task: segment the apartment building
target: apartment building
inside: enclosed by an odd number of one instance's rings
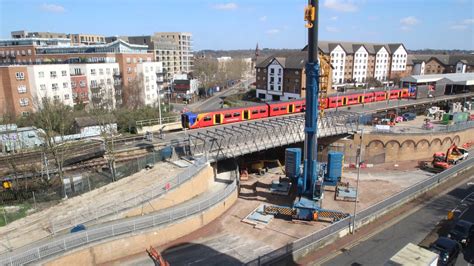
[[[191,72],[193,63],[192,46],[192,35],[188,33],[172,32],[164,33],[157,32],[152,35],[134,36],[119,36],[107,37],[105,41],[110,42],[118,40],[122,40],[132,44],[143,45],[148,45],[148,51],[154,55],[155,61],[163,63],[163,69],[165,82],[171,82],[172,78],[174,74],[188,73]]]
[[[46,65],[32,65],[27,67],[27,70],[29,78],[29,85],[31,92],[33,108],[34,110],[40,107],[43,100],[56,101],[72,107],[74,104],[71,86],[70,70],[68,64],[48,64]]]
[[[167,40],[178,47],[178,56],[180,64],[179,67],[179,72],[184,73],[188,73],[192,71],[193,62],[192,43],[192,34],[184,32],[155,32],[153,36],[155,40],[160,40],[162,41]]]
[[[144,88],[139,90],[140,100],[143,104],[153,106],[158,104],[158,97],[161,97],[161,92],[163,84],[163,71],[162,62],[143,62],[137,65],[137,80],[140,88]]]
[[[74,102],[77,104],[78,102],[88,103],[88,107],[93,109],[97,108],[108,109],[114,109],[116,106],[118,97],[118,104],[121,104],[121,90],[115,90],[116,82],[116,77],[119,72],[119,63],[93,63],[91,64],[71,64],[69,65],[71,76],[71,84]]]
[[[349,84],[355,84],[359,86],[365,85],[369,78],[373,78],[382,82],[388,84],[390,80],[397,76],[402,77],[407,75],[407,52],[403,44],[400,43],[394,44],[359,43],[351,42],[334,42],[322,41],[318,43],[320,52],[326,55],[330,56],[331,64],[333,68],[332,75],[332,83],[334,88],[343,87]]]
[[[467,73],[474,72],[474,54],[445,55],[427,54],[415,54],[408,56],[408,67],[411,68],[410,74],[415,75],[433,74],[452,73]]]
[[[268,57],[256,65],[256,96],[265,101],[277,101],[305,98],[306,80],[305,67],[307,60],[307,51],[300,51],[302,52],[283,53]],[[321,60],[321,85],[331,89],[331,78],[332,72],[328,62],[325,60]]]
[[[105,38],[106,37],[102,35],[88,34],[69,34],[68,37],[73,45],[79,45],[83,44],[87,45],[96,44],[104,44],[106,43]]]
[[[23,115],[27,115],[33,112],[33,103],[32,90],[30,84],[30,77],[26,66],[0,66],[0,115],[8,114]]]
[[[21,30],[17,31],[12,31],[11,34],[11,38],[15,39],[28,38],[68,38],[68,34],[64,33],[44,32],[29,32],[25,30]]]

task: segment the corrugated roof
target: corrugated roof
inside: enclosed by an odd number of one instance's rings
[[[401,81],[416,83],[421,83],[436,82],[449,84],[466,85],[474,85],[474,73],[448,73],[446,74],[441,74],[419,75],[414,75],[402,78]]]

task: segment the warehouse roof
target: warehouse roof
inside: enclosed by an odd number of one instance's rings
[[[474,73],[450,73],[448,74],[442,74],[420,75],[414,75],[406,77],[400,80],[406,82],[419,83],[423,83],[434,82],[446,84],[463,85],[474,85]]]

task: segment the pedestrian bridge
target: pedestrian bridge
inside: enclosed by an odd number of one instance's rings
[[[305,122],[304,113],[275,117],[258,120],[220,126],[194,131],[188,132],[189,152],[194,156],[205,155],[209,161],[217,161],[242,155],[305,141],[304,140],[305,136],[304,132]],[[317,134],[318,138],[348,134],[352,133],[358,130],[359,122],[359,114],[345,111],[330,111],[319,117],[318,122],[318,130]]]

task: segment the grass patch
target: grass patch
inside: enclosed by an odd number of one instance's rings
[[[31,208],[31,204],[27,203],[23,203],[17,206],[20,208],[17,211],[13,212],[8,212],[3,209],[6,207],[2,206],[0,208],[0,227],[5,226],[8,222],[8,224],[14,221],[22,218],[27,216],[27,211]],[[6,222],[5,220],[6,217]]]

